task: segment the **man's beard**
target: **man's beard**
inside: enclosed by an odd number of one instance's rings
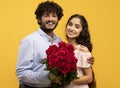
[[[58,23],[55,24],[54,28],[47,28],[44,23],[41,23],[41,27],[40,28],[46,33],[54,32],[52,31],[57,27]],[[49,22],[48,21],[48,23],[49,23]]]
[[[40,28],[46,33],[48,33],[53,32],[53,31],[55,28],[50,29],[52,28],[48,28],[41,26]]]

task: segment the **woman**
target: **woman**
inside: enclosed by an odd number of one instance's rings
[[[74,14],[76,15],[73,15],[69,18],[67,23],[66,26],[66,33],[67,39],[69,44],[72,44],[75,48],[75,54],[76,58],[78,58],[77,68],[78,74],[79,79],[75,79],[75,80],[71,82],[72,83],[64,88],[94,88],[96,87],[94,79],[94,77],[91,65],[88,63],[87,62],[87,58],[88,58],[92,56],[91,54],[92,50],[92,44],[90,40],[90,35],[88,29],[88,24],[84,16],[78,14]],[[92,84],[91,85],[91,86],[88,85]]]

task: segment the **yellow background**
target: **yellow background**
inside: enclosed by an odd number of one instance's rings
[[[93,45],[94,46],[93,53],[93,54],[95,58],[94,69],[97,81],[97,88],[120,88],[120,0],[53,0],[58,3],[63,7],[64,11],[64,16],[59,23],[59,24],[55,32],[59,37],[60,35],[65,42],[65,24],[69,16],[75,13],[78,13],[84,15],[88,21]],[[38,26],[39,27],[35,18],[34,12],[39,2],[44,1],[46,0],[0,0],[0,88],[18,88],[18,82],[17,78],[15,74],[16,62],[17,60],[18,48],[20,40],[32,32],[37,30]]]

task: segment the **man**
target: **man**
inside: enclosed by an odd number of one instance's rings
[[[37,31],[29,35],[22,40],[20,44],[18,57],[18,61],[16,71],[17,77],[18,75],[19,81],[20,83],[19,88],[50,88],[51,84],[50,86],[51,83],[48,78],[48,74],[49,72],[43,69],[47,67],[45,65],[40,63],[41,60],[45,58],[46,58],[46,52],[45,52],[48,47],[53,44],[57,45],[61,40],[61,39],[56,36],[53,32],[53,31],[56,27],[57,26],[59,21],[63,15],[63,10],[58,4],[51,1],[47,1],[39,4],[38,7],[35,12],[36,18],[40,27]],[[90,60],[94,60],[92,59],[88,60],[91,62],[89,63],[93,63],[93,61],[90,61]]]

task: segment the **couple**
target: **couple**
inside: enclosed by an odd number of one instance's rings
[[[16,74],[19,79],[20,84],[19,87],[20,88],[51,88],[51,83],[48,78],[48,74],[49,72],[43,69],[47,67],[45,65],[40,63],[40,61],[44,58],[46,58],[46,54],[45,52],[49,46],[54,44],[56,45],[62,40],[56,36],[53,32],[53,31],[56,27],[57,26],[59,21],[63,15],[63,9],[56,3],[51,1],[47,1],[39,4],[38,7],[35,12],[36,18],[40,27],[37,31],[29,35],[21,41],[19,49],[18,57],[18,61],[16,70]],[[84,17],[84,16],[77,14],[70,16],[66,25],[66,34],[68,42],[68,43],[72,44],[75,48],[75,55],[78,60],[77,67],[78,73],[78,77],[80,77],[80,79],[75,80],[69,85],[65,87],[68,88],[94,88],[96,87],[89,87],[88,84],[95,86],[91,84],[94,80],[94,76],[93,74],[91,65],[94,63],[94,60],[90,52],[92,51],[92,45],[90,39],[90,35],[88,29],[88,25],[86,20]]]

